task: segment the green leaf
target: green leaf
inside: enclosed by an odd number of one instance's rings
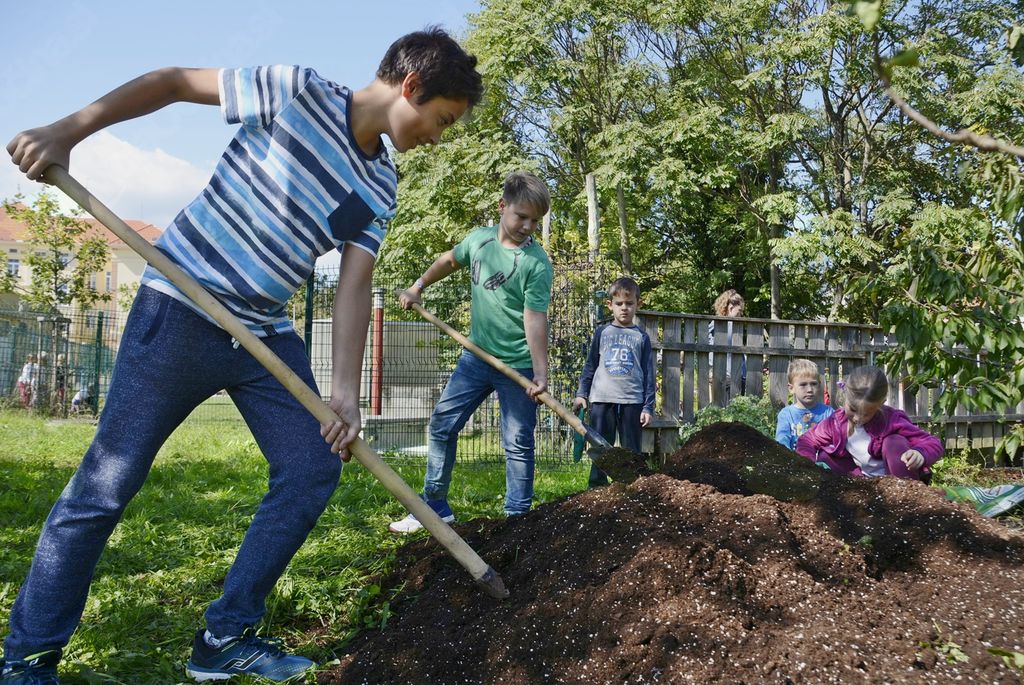
[[[991,654],[1002,658],[1006,666],[1017,670],[1024,674],[1024,653],[997,648],[987,648],[987,651]]]
[[[1008,32],[1008,38],[1007,43],[1014,62],[1019,66],[1024,66],[1024,26],[1020,25],[1014,25]]]
[[[918,67],[920,55],[916,49],[910,48],[902,51],[888,60],[888,63],[893,66],[908,67]]]
[[[881,0],[873,0],[869,1],[863,0],[855,0],[852,6],[852,11],[860,20],[865,29],[869,32],[873,32],[881,16]]]

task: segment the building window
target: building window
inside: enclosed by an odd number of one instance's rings
[[[96,290],[97,278],[96,273],[90,273],[88,279],[88,288],[95,291]]]
[[[18,277],[20,270],[20,260],[13,258],[9,258],[7,262],[7,270],[10,275],[14,277]]]
[[[105,291],[109,293],[112,289],[112,272],[108,271],[105,276]]]

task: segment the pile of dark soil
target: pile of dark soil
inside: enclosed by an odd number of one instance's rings
[[[495,601],[476,589],[467,574],[428,538],[404,546],[397,574],[386,581],[391,588],[405,584],[386,631],[367,634],[350,646],[337,668],[320,675],[320,683],[440,684],[487,683],[1018,683],[1021,676],[988,648],[1024,653],[1024,538],[920,483],[894,479],[852,479],[823,472],[742,424],[716,424],[705,429],[668,460],[663,473],[577,495],[508,521],[477,521],[459,525],[458,532],[500,572],[513,596]]]

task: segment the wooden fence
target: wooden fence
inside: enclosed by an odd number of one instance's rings
[[[780,408],[788,402],[787,366],[793,358],[807,358],[818,364],[833,404],[840,402],[837,382],[854,367],[876,362],[876,356],[895,346],[878,327],[858,324],[717,317],[663,312],[644,311],[639,314],[640,323],[651,338],[659,384],[656,419],[645,433],[644,450],[664,456],[677,449],[679,424],[692,422],[700,409],[710,405],[725,406],[731,398],[744,394],[757,397],[767,393],[773,405]],[[1024,421],[1024,403],[1001,414],[972,414],[960,407],[953,416],[932,416],[929,409],[942,388],[906,387],[900,378],[890,378],[889,405],[904,410],[915,422],[924,425],[944,439],[947,449],[992,450],[1013,423]]]

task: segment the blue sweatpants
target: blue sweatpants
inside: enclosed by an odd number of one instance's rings
[[[642,428],[640,422],[643,404],[625,404],[594,402],[590,406],[590,416],[591,426],[607,440],[610,444],[614,445],[617,437],[621,447],[638,454],[641,452],[642,440]],[[588,483],[588,487],[599,487],[609,484],[608,475],[592,463]]]
[[[265,598],[320,516],[337,484],[342,464],[320,435],[318,422],[245,349],[234,346],[231,336],[176,300],[147,287],[141,288],[128,317],[105,406],[92,444],[51,511],[40,536],[31,568],[14,604],[4,651],[7,659],[18,659],[44,650],[64,648],[80,620],[98,558],[126,506],[143,485],[159,447],[198,404],[225,388],[239,409],[269,464],[269,489],[260,504],[224,582],[223,593],[206,611],[207,628],[216,636],[240,635],[244,627],[256,624],[265,613]],[[263,339],[312,389],[315,385],[301,339],[292,332]]]

